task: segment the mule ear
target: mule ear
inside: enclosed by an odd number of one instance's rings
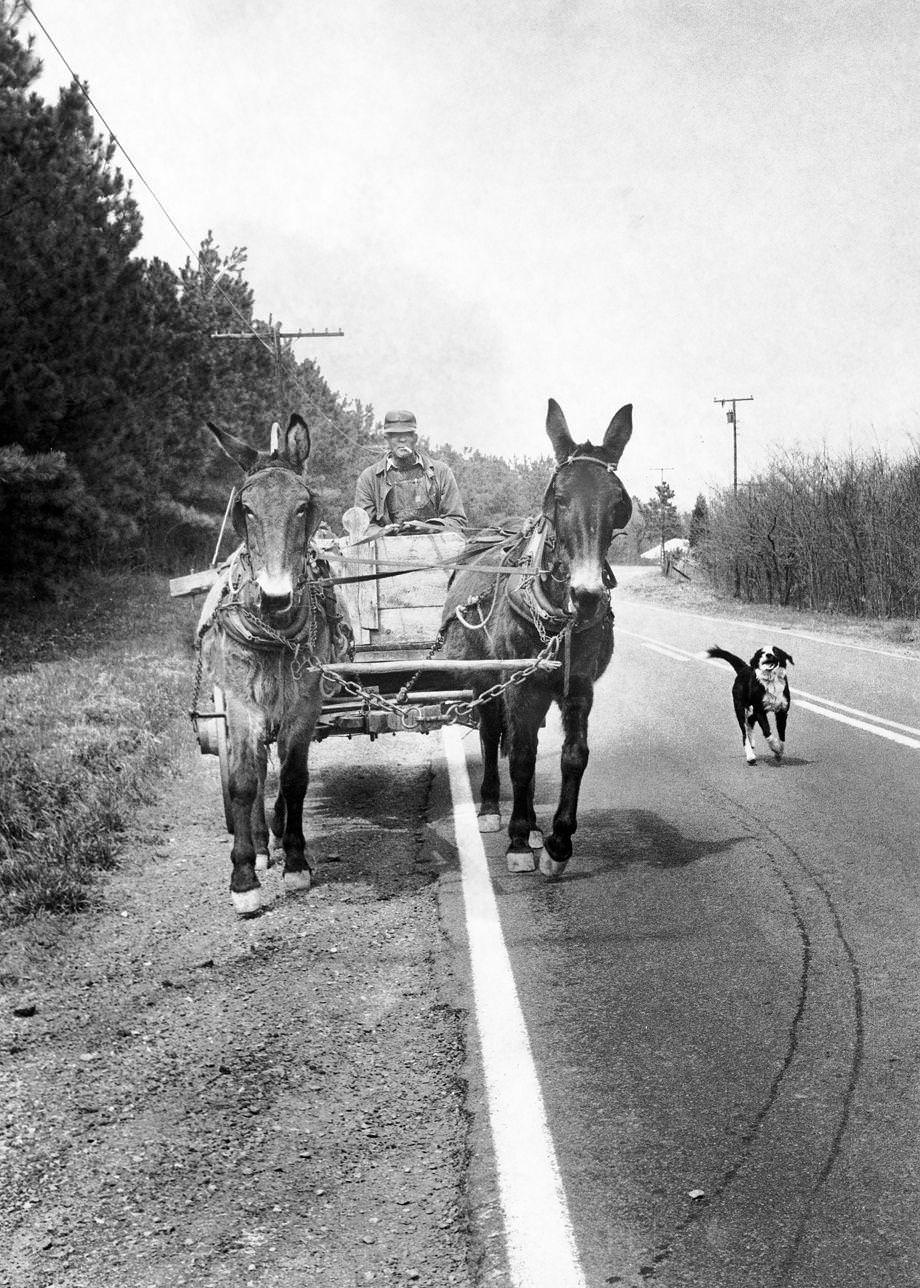
[[[252,468],[258,458],[259,453],[247,443],[208,421],[207,426],[218,442],[223,451],[245,472]]]
[[[546,431],[553,447],[557,463],[562,464],[574,451],[576,445],[570,434],[563,412],[554,399],[550,398],[548,404]]]
[[[311,447],[311,441],[310,430],[303,418],[297,413],[292,413],[285,434],[285,449],[287,457],[291,464],[298,473],[303,471],[309,458]]]
[[[618,466],[624,449],[632,434],[632,404],[626,404],[617,411],[611,421],[606,431],[603,442],[603,448],[614,468]]]

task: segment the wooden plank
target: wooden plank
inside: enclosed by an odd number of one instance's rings
[[[203,593],[210,589],[218,579],[219,573],[213,568],[169,580],[170,597],[183,597]]]

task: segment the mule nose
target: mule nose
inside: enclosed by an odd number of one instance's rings
[[[263,612],[270,616],[276,616],[287,612],[291,609],[293,602],[293,597],[290,592],[276,595],[267,593],[263,590],[260,595],[260,604]]]
[[[583,587],[572,586],[571,591],[571,596],[578,618],[584,620],[593,616],[598,611],[604,591]]]
[[[266,614],[276,615],[289,611],[293,604],[293,587],[290,577],[285,576],[275,577],[270,577],[264,572],[258,579],[260,595],[260,607]]]

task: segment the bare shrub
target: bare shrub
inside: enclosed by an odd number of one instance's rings
[[[700,544],[699,557],[718,591],[750,601],[870,616],[916,616],[920,603],[920,452],[916,445],[904,459],[892,463],[881,450],[837,457],[795,449],[774,456],[766,472],[739,486],[737,497],[725,489],[711,500],[707,535]]]

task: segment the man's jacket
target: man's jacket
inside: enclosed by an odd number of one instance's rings
[[[416,454],[421,465],[430,503],[433,507],[436,518],[446,529],[463,530],[467,524],[467,518],[455,477],[449,466],[417,449]],[[397,472],[394,466],[387,470],[390,455],[386,454],[360,474],[356,486],[355,505],[365,509],[372,521],[382,526],[391,522],[387,507],[387,498],[391,490],[391,479]]]

